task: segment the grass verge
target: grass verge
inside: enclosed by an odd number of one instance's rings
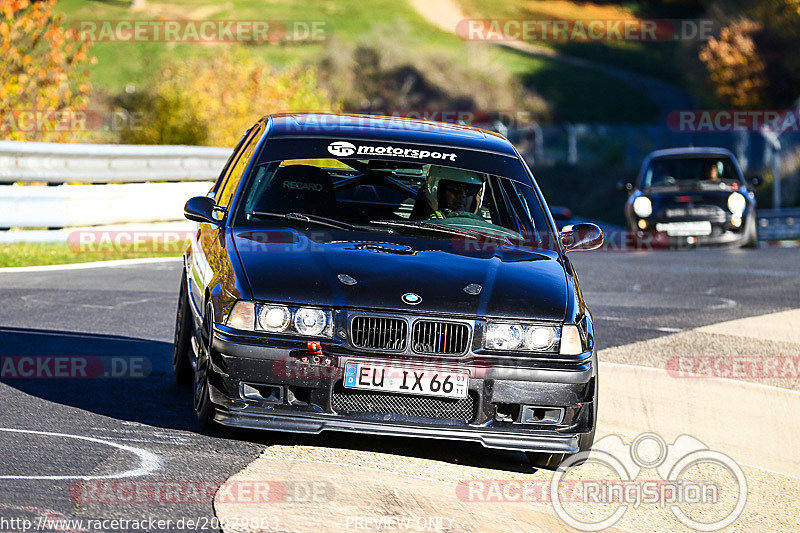
[[[0,243],[0,267],[14,267],[68,264],[126,259],[156,257],[179,257],[185,247],[185,243],[172,243],[168,246],[156,243],[139,243],[137,247],[132,246],[98,245],[90,247],[79,248],[66,243],[19,243]]]

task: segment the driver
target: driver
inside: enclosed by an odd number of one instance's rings
[[[479,173],[447,167],[432,166],[429,170],[425,189],[427,200],[433,212],[428,219],[442,219],[452,216],[476,216],[481,206],[485,189],[485,178]]]
[[[717,162],[706,163],[706,169],[704,175],[706,180],[714,182],[719,181],[719,170]]]

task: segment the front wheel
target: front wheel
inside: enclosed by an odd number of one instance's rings
[[[211,345],[213,338],[213,308],[209,302],[203,318],[203,322],[194,375],[194,392],[193,397],[196,416],[202,427],[209,429],[215,426],[214,420],[215,408],[210,398],[209,375],[211,360]]]
[[[750,248],[748,249],[758,248],[759,242],[757,223],[757,218],[755,213],[752,213],[748,218],[747,227],[745,233],[746,236],[742,245],[743,248]]]
[[[575,454],[551,453],[525,452],[531,466],[535,469],[557,470],[562,463],[580,453],[589,451],[593,443],[595,434],[594,428],[591,432],[585,434],[581,434],[579,441],[579,451]],[[585,463],[585,457],[583,460],[575,461],[574,466]]]
[[[194,322],[190,305],[186,278],[184,273],[181,282],[176,317],[173,352],[173,369],[176,382],[180,385],[188,385],[192,383],[191,352],[192,348],[191,343],[191,339],[194,333]]]

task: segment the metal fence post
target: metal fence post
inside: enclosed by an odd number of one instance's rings
[[[781,145],[778,134],[770,130],[762,129],[760,133],[768,142],[772,148],[773,195],[773,209],[778,209],[781,205],[781,177],[780,173],[781,169]]]
[[[566,124],[566,128],[568,137],[568,147],[567,160],[568,164],[572,165],[576,165],[578,162],[577,137],[577,128],[571,124]]]

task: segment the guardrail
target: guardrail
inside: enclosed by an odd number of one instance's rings
[[[758,209],[759,240],[765,241],[795,239],[800,239],[800,208],[784,208],[780,209]]]
[[[0,185],[0,216],[0,228],[66,227],[88,225],[181,220],[183,203],[192,196],[205,194],[219,174],[231,152],[229,148],[178,146],[70,144],[0,141]],[[35,186],[34,182],[57,186]],[[75,181],[83,185],[69,185]]]
[[[4,141],[0,141],[0,183],[36,182],[59,183],[77,182],[86,183],[127,183],[157,181],[206,181],[215,180],[232,150],[227,148],[183,146],[147,145],[73,144]]]
[[[182,206],[189,197],[205,193],[218,175],[231,152],[229,148],[152,145],[70,144],[0,141],[0,185],[0,209],[0,228],[65,227],[91,225],[182,220]],[[758,210],[760,240],[800,239],[800,209]],[[42,182],[56,186],[26,186],[32,182]],[[71,182],[90,183],[93,185],[67,185]]]

